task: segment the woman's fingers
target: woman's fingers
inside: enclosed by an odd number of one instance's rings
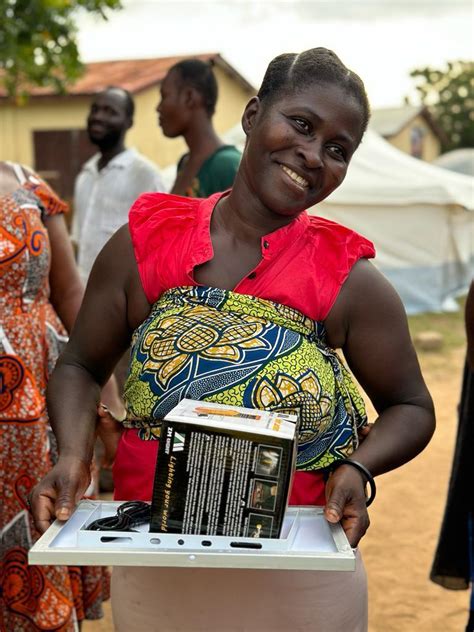
[[[340,521],[351,546],[355,547],[368,529],[370,523],[366,505],[365,491],[362,477],[352,466],[341,466],[330,476],[326,488],[326,496],[327,500],[324,512],[326,519],[333,524]]]
[[[39,492],[35,487],[30,495],[29,502],[30,507],[34,520],[35,525],[40,533],[44,533],[55,518],[55,493],[52,488],[48,489],[46,488]]]
[[[72,458],[60,459],[48,474],[33,489],[30,495],[30,505],[35,525],[41,533],[45,531],[55,519],[66,520],[70,517],[77,503],[82,496],[90,481],[90,466],[78,459]]]

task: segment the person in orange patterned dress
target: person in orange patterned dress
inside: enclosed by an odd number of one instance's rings
[[[78,630],[84,618],[96,619],[102,616],[102,600],[109,598],[109,579],[107,570],[99,567],[50,567],[28,566],[28,549],[39,536],[30,517],[27,500],[31,488],[45,475],[55,462],[55,440],[49,428],[45,400],[46,383],[74,321],[83,295],[83,288],[76,269],[63,215],[68,206],[35,174],[16,164],[0,162],[0,495],[0,632],[33,632],[49,630],[64,632]]]

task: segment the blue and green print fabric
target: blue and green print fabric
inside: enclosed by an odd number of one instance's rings
[[[299,311],[271,301],[215,288],[197,286],[173,288],[165,292],[153,306],[149,316],[134,333],[131,361],[125,392],[127,415],[125,427],[139,429],[139,435],[143,440],[159,438],[161,420],[183,398],[299,414],[297,469],[307,471],[325,468],[335,461],[348,456],[358,445],[357,428],[367,423],[364,402],[348,371],[335,351],[326,345],[324,324],[311,320]]]

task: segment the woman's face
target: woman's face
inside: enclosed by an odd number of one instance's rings
[[[328,84],[315,84],[292,94],[284,94],[266,107],[255,97],[247,106],[242,121],[247,140],[241,167],[241,173],[249,188],[266,208],[277,214],[291,217],[324,199],[343,182],[350,160],[360,140],[362,124],[362,107],[356,100],[336,85]]]

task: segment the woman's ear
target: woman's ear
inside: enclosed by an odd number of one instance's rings
[[[241,121],[244,133],[248,136],[254,125],[258,114],[261,108],[261,103],[260,99],[255,95],[248,103],[245,108]]]

